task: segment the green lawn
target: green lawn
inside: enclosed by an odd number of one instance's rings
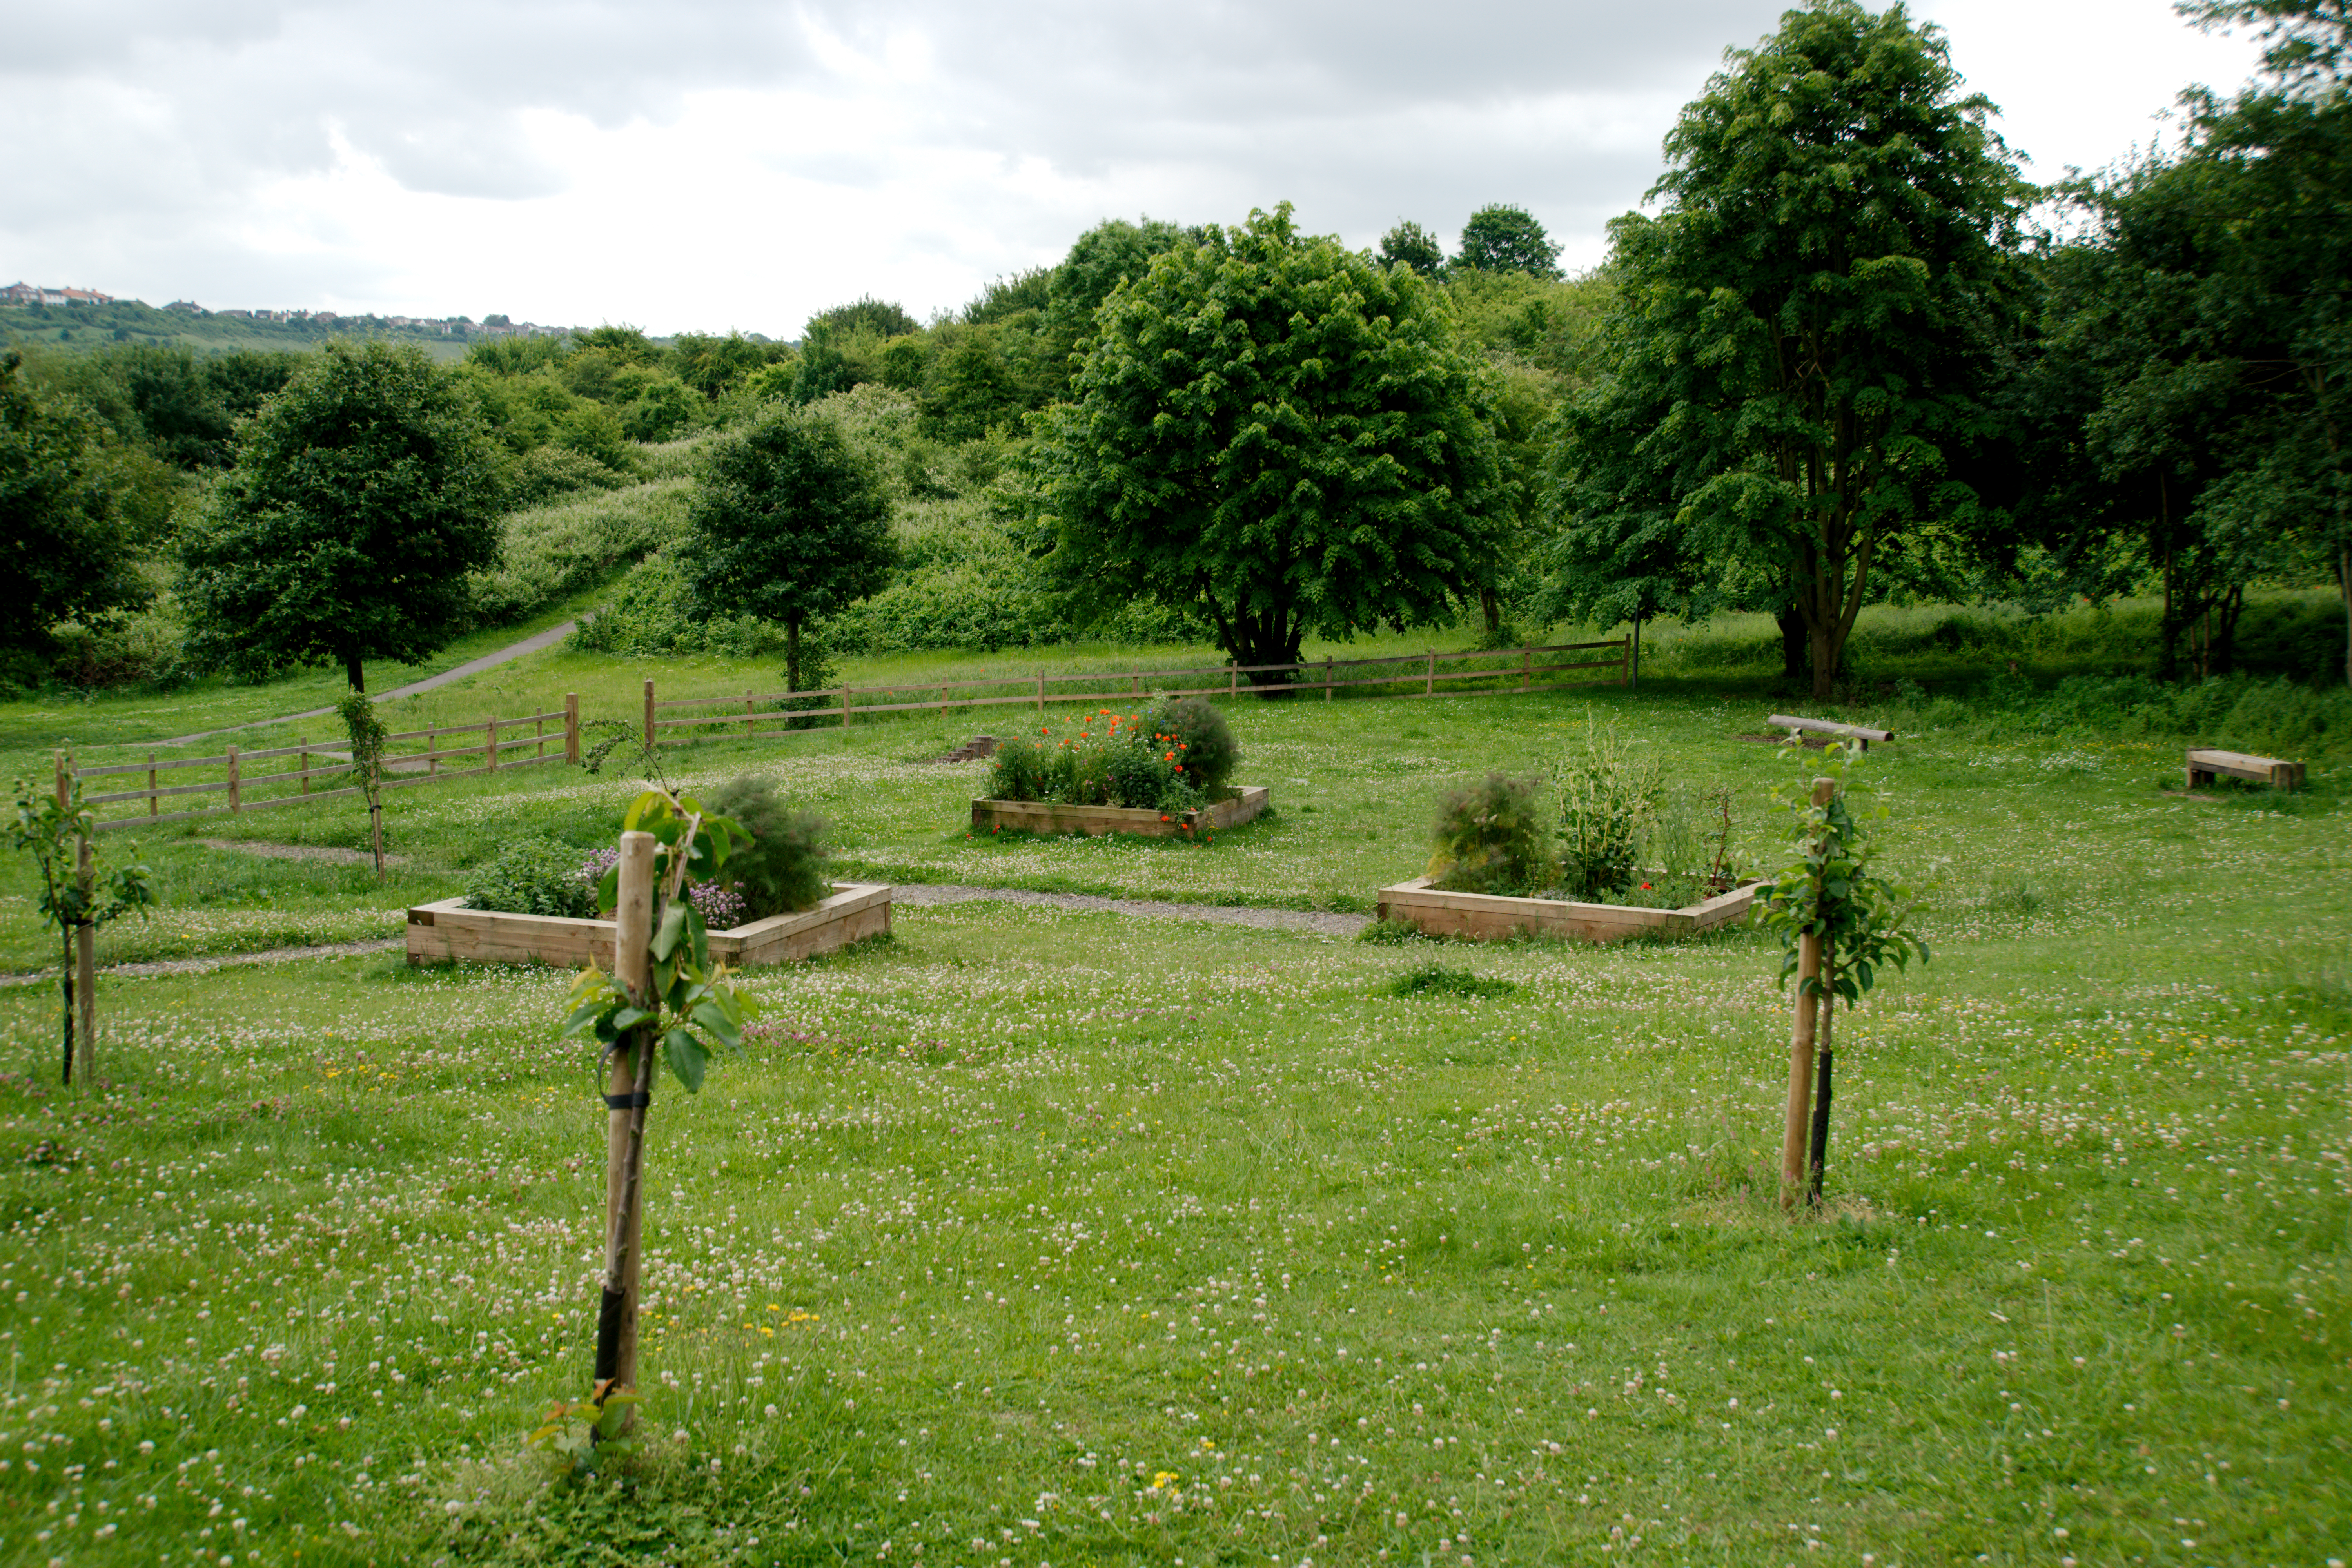
[[[1790,1226],[1772,1204],[1788,1025],[1772,949],[1744,930],[1678,947],[1394,945],[986,903],[900,911],[895,940],[755,980],[763,1032],[694,1100],[665,1082],[652,1120],[646,1447],[610,1484],[552,1490],[520,1442],[550,1401],[583,1393],[593,1323],[604,1121],[591,1061],[553,1037],[567,977],[549,970],[409,970],[392,954],[101,983],[101,1092],[57,1093],[54,987],[0,989],[0,1563],[1611,1563],[2324,1564],[2351,1540],[2352,1216],[2352,846],[2339,742],[2316,750],[2307,794],[2174,793],[2181,737],[1896,695],[1902,738],[1864,770],[1895,814],[1889,864],[1917,884],[1935,957],[1843,1024],[1830,1215]],[[1276,815],[1203,845],[966,838],[980,769],[921,763],[978,726],[933,719],[672,753],[688,781],[759,767],[833,817],[845,869],[887,876],[1350,909],[1423,867],[1433,794],[1480,768],[1528,769],[1582,730],[1588,700],[1566,696],[1239,705],[1244,781],[1274,787]],[[147,837],[167,907],[105,938],[111,958],[399,932],[403,903],[457,890],[468,866],[518,831],[604,843],[634,784],[548,767],[391,796],[394,878]],[[1769,786],[1805,770],[1752,742],[1769,700],[1664,682],[1588,704],[1685,785],[1729,785],[1747,862],[1769,855]],[[206,825],[205,836],[359,846],[364,817],[344,802]],[[21,863],[0,888],[0,961],[42,963]],[[519,698],[626,674],[554,653],[506,674]],[[1409,983],[1430,963],[1513,987],[1498,995]]]

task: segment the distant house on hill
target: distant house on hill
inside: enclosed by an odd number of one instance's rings
[[[167,310],[180,311],[194,315],[209,314],[194,300],[181,300],[169,302],[163,309]]]
[[[69,288],[59,289],[32,285],[20,281],[0,289],[0,303],[11,305],[34,305],[103,304],[113,302],[113,297],[100,291]]]

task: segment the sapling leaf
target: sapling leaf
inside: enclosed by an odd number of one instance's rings
[[[616,1036],[648,1021],[656,1019],[658,1016],[656,1012],[632,1005],[623,1007],[612,1016],[612,1026]]]
[[[740,1025],[713,1002],[704,1001],[694,1007],[689,1015],[693,1022],[705,1029],[731,1047],[740,1047]]]
[[[673,956],[683,935],[688,920],[693,911],[689,901],[680,899],[665,910],[662,920],[651,944],[652,956],[657,961],[667,961]]]
[[[706,1070],[708,1056],[700,1041],[684,1028],[671,1028],[663,1037],[664,1056],[673,1072],[689,1093],[698,1093]]]

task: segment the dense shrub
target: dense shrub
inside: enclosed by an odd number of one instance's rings
[[[533,915],[588,918],[596,915],[593,880],[584,873],[581,850],[541,837],[515,842],[473,871],[467,887],[467,907]]]
[[[1223,713],[1205,699],[1192,697],[1167,700],[1152,712],[1150,722],[1152,733],[1168,738],[1187,779],[1204,798],[1214,799],[1228,784],[1240,760],[1240,748]]]
[[[1454,890],[1516,895],[1527,894],[1549,881],[1549,859],[1538,781],[1509,778],[1498,773],[1488,774],[1483,781],[1448,792],[1441,801],[1435,826],[1437,885]]]
[[[753,921],[813,908],[832,891],[824,841],[827,829],[824,820],[814,812],[791,807],[782,800],[772,780],[745,774],[701,793],[699,798],[705,806],[740,824],[754,836],[749,845],[738,845],[729,856],[720,882],[743,900],[743,919]]]
[[[1038,739],[1018,734],[1001,742],[992,756],[987,787],[988,798],[1010,801],[1037,801],[1045,798],[1049,783],[1049,751]]]
[[[583,491],[604,491],[621,488],[630,482],[626,477],[589,456],[562,447],[542,447],[511,459],[505,471],[505,505],[518,509],[536,507]]]
[[[688,485],[681,480],[666,480],[612,492],[584,493],[542,506],[512,512],[501,521],[503,543],[501,562],[472,581],[475,614],[482,625],[496,625],[527,616],[594,585],[614,571],[635,563],[670,542],[683,526]]]
[[[657,552],[628,572],[604,607],[582,618],[566,645],[580,651],[632,654],[713,652],[737,658],[763,657],[784,647],[784,628],[750,616],[719,616],[698,622],[689,616],[682,575],[667,552]]]

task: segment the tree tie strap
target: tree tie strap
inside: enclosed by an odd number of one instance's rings
[[[607,1094],[603,1097],[608,1109],[615,1110],[642,1110],[649,1108],[651,1100],[650,1089],[622,1095]]]

